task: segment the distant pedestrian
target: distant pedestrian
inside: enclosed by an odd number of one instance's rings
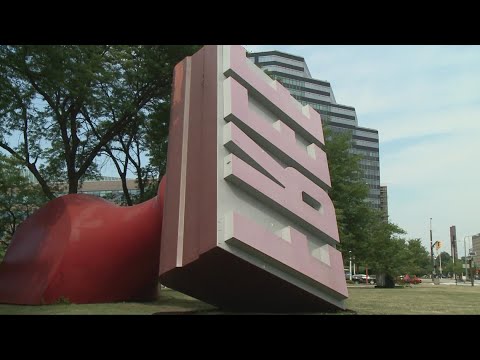
[[[410,285],[411,278],[410,277],[407,273],[404,278],[404,282],[408,285]]]

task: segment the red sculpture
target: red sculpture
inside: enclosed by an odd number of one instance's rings
[[[138,300],[144,301],[154,299],[157,293],[159,258],[165,184],[165,178],[163,178],[156,197],[144,203],[131,207],[120,207],[98,197],[80,194],[71,194],[54,199],[27,219],[18,229],[0,266],[0,302],[16,304],[49,304],[64,300],[76,303],[90,303]]]
[[[327,192],[331,185],[320,115],[311,108],[298,103],[280,83],[274,81],[247,59],[242,46],[222,46],[208,45],[176,66],[169,136],[165,209],[160,256],[160,280],[164,285],[226,310],[264,312],[300,312],[345,309],[344,299],[348,296],[341,253],[336,249],[339,237],[334,206]]]
[[[246,58],[244,49],[238,46],[207,46],[175,66],[167,163],[168,183],[163,178],[156,198],[134,207],[120,207],[98,198],[85,195],[69,195],[53,200],[26,220],[17,230],[0,269],[0,303],[31,304],[53,303],[63,298],[76,303],[105,302],[152,299],[156,294],[159,274],[163,284],[224,309],[274,312],[317,311],[345,308],[344,300],[348,297],[341,253],[336,249],[339,239],[334,206],[327,192],[331,186],[320,115],[311,108],[298,103],[281,84],[272,80]]]

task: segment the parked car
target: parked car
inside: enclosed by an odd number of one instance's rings
[[[421,278],[419,278],[415,276],[412,279],[411,277],[410,283],[413,284],[417,284],[422,283],[422,282]]]
[[[416,276],[417,275],[409,276],[408,274],[404,276],[403,275],[398,278],[398,282],[401,284],[412,284],[416,285],[417,284],[422,283],[422,279]]]
[[[357,284],[362,283],[367,283],[367,278],[366,274],[355,274],[357,275],[353,275],[352,278],[353,282]],[[375,284],[376,282],[376,276],[374,275],[368,275],[368,283],[371,284]]]

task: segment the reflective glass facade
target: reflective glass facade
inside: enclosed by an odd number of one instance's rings
[[[382,211],[383,219],[384,221],[388,221],[388,190],[387,186],[380,186],[380,210]]]

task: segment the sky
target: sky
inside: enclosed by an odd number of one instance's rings
[[[450,226],[456,225],[459,257],[464,255],[465,239],[467,252],[472,243],[469,236],[480,233],[480,117],[480,46],[382,46],[243,45],[250,52],[277,50],[304,57],[313,78],[330,82],[337,103],[355,107],[359,125],[379,130],[380,148],[380,170],[381,184],[388,186],[389,220],[407,231],[406,239],[420,238],[424,246],[429,250],[431,217],[433,241],[442,241],[443,245],[440,251],[450,252]]]

